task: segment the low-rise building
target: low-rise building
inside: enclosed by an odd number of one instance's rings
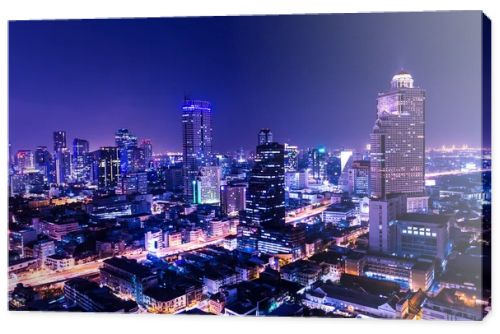
[[[66,302],[69,306],[76,305],[84,311],[91,312],[111,312],[132,313],[138,311],[137,303],[133,301],[125,301],[115,296],[108,287],[100,287],[97,283],[81,278],[75,278],[66,281],[63,289]]]

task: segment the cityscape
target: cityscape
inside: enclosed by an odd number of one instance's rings
[[[36,311],[180,314],[273,317],[375,318],[417,320],[482,320],[491,309],[491,149],[460,143],[435,147],[428,144],[429,110],[426,97],[430,93],[409,70],[402,69],[377,79],[386,83],[375,96],[362,97],[377,103],[358,117],[369,118],[372,130],[346,132],[347,142],[353,134],[352,145],[303,145],[279,133],[280,126],[270,121],[253,134],[253,144],[249,147],[236,136],[224,143],[233,149],[220,150],[217,141],[218,105],[189,93],[178,97],[177,117],[167,120],[181,131],[181,145],[174,150],[156,149],[156,141],[133,130],[142,119],[130,120],[127,127],[117,127],[114,133],[99,133],[99,138],[109,138],[105,146],[93,144],[86,136],[70,137],[68,130],[55,123],[51,129],[44,128],[45,138],[30,137],[31,147],[20,148],[11,142],[9,153],[9,269],[9,311]]]

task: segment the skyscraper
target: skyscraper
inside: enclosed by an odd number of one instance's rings
[[[273,135],[270,129],[264,128],[259,131],[258,138],[258,145],[262,145],[264,144],[273,142]]]
[[[120,174],[120,168],[119,149],[116,147],[101,147],[95,155],[96,161],[95,161],[97,168],[97,182],[100,189],[107,190],[113,189],[117,185]]]
[[[55,155],[54,153],[55,163],[55,171],[56,181],[58,184],[67,183],[71,176],[71,155],[67,147],[66,132],[61,130],[53,132],[54,147]]]
[[[225,185],[221,186],[220,197],[221,210],[224,214],[228,214],[230,215],[238,213],[240,211],[245,210],[246,201],[246,185],[241,183],[232,183]]]
[[[247,194],[247,199],[245,215],[245,221],[257,226],[268,225],[283,225],[285,220],[285,200],[284,159],[284,145],[274,142],[269,142],[257,146],[255,164],[251,172]]]
[[[54,150],[55,152],[59,152],[62,149],[67,147],[66,138],[66,132],[64,131],[55,131],[54,133],[53,131]]]
[[[44,176],[46,180],[50,183],[55,181],[55,170],[53,161],[53,157],[46,146],[38,146],[36,149],[34,154],[35,168],[41,172]]]
[[[309,165],[311,169],[311,174],[316,182],[321,182],[327,179],[327,169],[326,171],[327,163],[327,153],[325,147],[318,147],[320,148],[315,148],[309,151]]]
[[[73,171],[75,180],[80,181],[88,181],[90,176],[90,166],[88,166],[87,161],[88,161],[87,156],[89,153],[89,142],[86,140],[78,138],[74,138],[73,143]]]
[[[221,170],[220,166],[203,166],[199,168],[199,173],[194,184],[193,195],[195,202],[193,203],[202,204],[218,204],[220,201],[220,192]]]
[[[134,166],[135,160],[138,154],[136,151],[138,142],[137,136],[133,135],[128,129],[123,128],[116,131],[115,136],[115,142],[118,149],[120,162],[120,173],[125,174],[129,172],[135,172]]]
[[[70,180],[71,176],[71,155],[69,150],[67,147],[63,147],[56,151],[55,155],[56,183],[61,184],[66,183]]]
[[[146,166],[147,167],[149,168],[152,161],[153,152],[152,143],[150,139],[145,139],[141,141],[140,149],[141,148],[144,152],[144,154]]]
[[[372,197],[382,198],[386,195],[397,193],[402,193],[411,196],[421,196],[424,192],[425,144],[425,90],[414,86],[414,80],[408,72],[402,71],[392,77],[391,88],[388,92],[378,94],[377,105],[377,118],[371,136],[370,168],[371,172],[370,180]]]
[[[298,169],[298,157],[299,151],[297,146],[293,146],[291,145],[285,144],[285,172],[296,172]]]
[[[193,186],[198,175],[199,167],[207,164],[212,152],[212,136],[211,113],[211,105],[209,101],[191,100],[185,100],[182,109],[182,131],[183,153],[183,165],[184,193],[185,197],[188,201],[195,202],[193,195]]]

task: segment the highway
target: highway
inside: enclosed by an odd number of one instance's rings
[[[430,173],[426,173],[425,176],[426,179],[433,178],[441,176],[456,175],[464,175],[491,171],[490,167],[485,169],[465,170],[455,170],[439,172]]]
[[[21,274],[14,278],[9,278],[9,292],[13,290],[18,283],[22,283],[26,286],[41,286],[64,281],[73,278],[98,273],[103,261],[108,258],[103,258],[103,259],[73,266],[67,269],[59,271],[53,271],[46,269],[39,270],[34,272],[30,272],[25,274]],[[173,255],[188,251],[191,251],[222,242],[225,236],[213,237],[206,240],[206,241],[194,243],[186,243],[178,246],[166,248],[160,256],[166,256]],[[127,258],[134,259],[140,262],[145,260],[147,256],[147,252],[143,251],[139,253],[137,251],[133,252],[128,252],[117,256],[126,256]]]
[[[299,221],[313,216],[321,214],[324,211],[332,204],[328,203],[317,207],[315,208],[307,209],[304,211],[295,216],[287,216],[285,219],[286,223],[291,223]]]

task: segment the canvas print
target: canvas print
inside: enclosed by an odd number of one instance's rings
[[[417,320],[482,320],[491,309],[491,229],[490,20],[480,11],[441,12],[58,20],[9,21],[8,306],[13,311],[140,313],[273,317],[373,318]]]

